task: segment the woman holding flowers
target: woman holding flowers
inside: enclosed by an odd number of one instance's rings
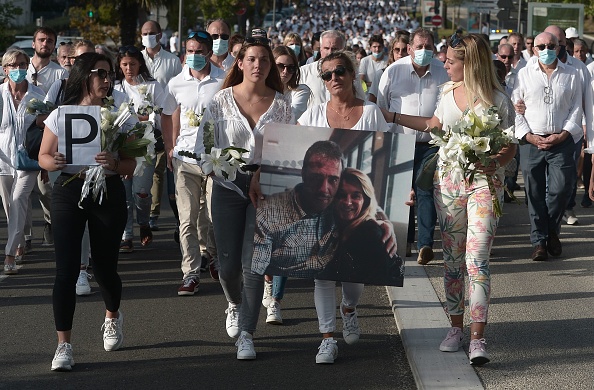
[[[136,164],[135,159],[120,153],[103,151],[95,155],[95,160],[105,175],[106,195],[95,200],[93,196],[81,197],[81,192],[85,181],[80,166],[66,165],[66,156],[58,151],[58,138],[61,110],[57,109],[50,114],[45,122],[44,134],[39,156],[40,166],[49,171],[62,170],[54,185],[51,209],[53,223],[60,228],[54,229],[56,264],[56,277],[53,292],[54,317],[58,339],[58,347],[51,365],[51,370],[70,371],[74,363],[70,341],[75,307],[75,285],[79,275],[81,242],[86,223],[88,222],[92,254],[93,269],[106,307],[103,338],[105,351],[117,350],[123,342],[122,327],[123,319],[120,307],[122,285],[117,269],[120,239],[126,223],[126,197],[120,175],[132,175]],[[111,87],[112,65],[107,57],[94,53],[85,53],[76,58],[66,85],[64,105],[101,106]]]
[[[514,157],[516,149],[513,130],[515,116],[512,103],[497,80],[488,43],[479,35],[472,34],[461,37],[452,36],[447,52],[445,68],[451,80],[444,85],[440,101],[433,117],[427,118],[384,112],[385,116],[394,122],[417,130],[431,132],[435,135],[433,143],[440,146],[437,168],[433,181],[435,202],[442,235],[445,270],[444,282],[448,312],[453,326],[440,346],[440,351],[455,352],[461,347],[463,338],[464,294],[464,280],[463,269],[467,269],[470,285],[468,289],[471,321],[470,364],[481,365],[490,361],[485,347],[484,330],[486,324],[490,292],[489,256],[498,222],[503,195],[503,167]],[[472,126],[472,119],[481,126]]]
[[[215,148],[235,147],[245,149],[244,159],[249,164],[260,164],[261,159],[264,126],[268,123],[292,123],[293,118],[290,102],[283,93],[283,87],[271,48],[264,32],[258,35],[254,29],[251,37],[247,38],[225,80],[222,90],[217,93],[207,108],[201,126],[203,130],[206,123],[213,123]],[[237,344],[237,359],[256,359],[252,338],[257,324],[263,292],[263,277],[251,272],[256,205],[260,194],[259,171],[254,174],[238,171],[233,183],[215,181],[212,197],[212,219],[219,256],[220,267],[219,274],[221,284],[228,302],[226,327],[229,337],[239,337]],[[230,188],[235,187],[241,194]]]
[[[26,107],[29,100],[43,98],[43,91],[26,80],[27,68],[29,64],[29,57],[23,50],[13,49],[6,52],[2,58],[2,66],[8,80],[0,86],[1,111],[0,142],[0,194],[8,221],[8,238],[6,246],[6,254],[4,262],[4,274],[11,275],[18,273],[16,260],[22,257],[24,251],[25,237],[25,227],[30,194],[35,186],[39,171],[20,170],[17,164],[18,153],[23,151],[23,143],[27,129],[35,119],[34,115],[28,113]]]
[[[143,56],[140,50],[133,46],[125,46],[119,49],[116,71],[117,79],[121,82],[113,88],[126,94],[134,105],[139,121],[149,121],[154,130],[160,127],[160,113],[167,96],[160,84],[151,77]],[[123,179],[126,190],[128,213],[128,219],[120,247],[120,252],[133,252],[133,215],[135,209],[138,223],[140,227],[140,237],[142,246],[148,246],[152,241],[152,233],[149,225],[149,221],[152,199],[150,190],[152,186],[153,176],[155,168],[155,161],[137,161],[137,166],[133,176]]]

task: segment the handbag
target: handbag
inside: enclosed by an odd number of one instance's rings
[[[18,149],[16,156],[17,157],[16,164],[16,169],[24,171],[36,171],[41,170],[38,161],[30,158],[26,149],[24,147]]]
[[[425,191],[430,191],[433,187],[433,183],[434,175],[436,170],[438,159],[438,153],[436,153],[424,159],[422,162],[421,168],[416,177],[415,182],[416,186],[421,189]]]
[[[27,153],[28,157],[34,160],[38,160],[38,157],[43,136],[44,129],[36,125],[36,121],[34,121],[27,130],[25,134],[24,147]]]

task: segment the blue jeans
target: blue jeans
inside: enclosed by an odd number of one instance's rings
[[[145,166],[143,173],[139,176],[134,176],[130,179],[123,180],[124,185],[126,192],[127,214],[127,221],[123,237],[124,240],[131,240],[134,236],[133,229],[134,215],[134,210],[136,210],[136,219],[139,226],[148,226],[152,201],[151,189],[153,182],[153,176],[155,168],[155,161],[154,163]]]
[[[584,138],[583,140],[583,136],[574,146],[574,157],[576,168],[576,176],[577,174],[577,167],[581,154]],[[576,204],[577,184],[577,179],[574,183],[571,195],[566,208],[568,210],[573,210]]]
[[[531,242],[533,246],[545,244],[550,231],[560,232],[560,224],[571,194],[577,175],[574,156],[575,144],[571,136],[563,142],[554,146],[548,150],[540,150],[535,146],[529,143],[520,146],[521,154],[521,165],[523,173],[528,203],[531,227]]]
[[[246,198],[241,197],[238,193],[216,184],[213,185],[212,204],[212,220],[220,265],[219,274],[220,282],[228,302],[241,305],[239,316],[240,320],[240,330],[252,333],[256,330],[263,292],[264,282],[263,276],[252,273],[253,242],[255,227],[255,209],[248,198],[249,186],[252,175],[238,174],[234,183],[243,191]]]
[[[274,275],[273,278],[272,296],[275,300],[279,301],[283,299],[284,295],[284,291],[286,284],[286,282],[288,278],[285,276],[278,276]]]
[[[434,241],[433,236],[436,224],[437,216],[433,196],[433,189],[426,191],[416,187],[415,181],[421,171],[422,165],[425,160],[431,158],[439,149],[427,143],[416,143],[413,172],[413,188],[415,192],[416,199],[417,221],[418,228],[417,247],[419,250],[424,246],[428,246],[432,248]],[[410,207],[410,211],[407,238],[407,242],[411,243],[415,241],[415,230],[414,207]]]

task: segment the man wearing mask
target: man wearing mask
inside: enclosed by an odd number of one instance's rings
[[[190,114],[200,115],[221,87],[226,73],[211,63],[213,39],[205,30],[190,33],[186,42],[186,63],[181,73],[172,79],[167,85],[168,100],[162,114],[163,137],[169,166],[174,171],[176,187],[176,198],[179,209],[184,211],[179,214],[180,222],[180,247],[182,255],[181,267],[183,274],[183,282],[178,291],[178,295],[192,295],[198,291],[201,260],[199,242],[198,223],[200,208],[200,198],[204,177],[197,160],[181,156],[177,152],[184,150],[194,150],[196,143],[203,143],[203,134],[199,133],[197,124],[191,123]]]
[[[580,80],[580,87],[582,91],[582,100],[580,101],[582,110],[589,110],[593,107],[587,107],[584,100],[587,93],[586,89],[590,87],[590,74],[586,65],[581,61],[573,57],[567,53],[565,31],[558,26],[553,25],[546,28],[544,31],[552,34],[557,38],[559,45],[559,52],[557,57],[559,61],[576,69]],[[574,210],[576,205],[577,181],[574,181],[571,196],[568,202],[562,219],[569,225],[573,225],[579,222]],[[582,139],[576,140],[574,147],[574,155],[577,173],[577,165],[581,155],[583,143],[583,133]]]
[[[427,29],[419,28],[412,33],[407,49],[409,55],[398,60],[387,68],[380,78],[377,103],[379,107],[394,112],[410,115],[429,117],[434,114],[439,96],[439,86],[450,80],[442,63],[434,57],[434,48],[433,33]],[[433,237],[437,217],[433,199],[433,190],[425,191],[417,187],[414,181],[421,171],[422,163],[433,156],[439,150],[428,143],[432,139],[429,133],[421,132],[395,124],[395,132],[415,135],[416,139],[413,172],[413,190],[416,196],[417,206],[418,240],[417,238],[418,263],[424,265],[434,258],[432,247],[434,242]],[[410,206],[409,225],[406,251],[408,256],[415,237],[414,206]]]
[[[535,38],[535,57],[518,74],[517,82],[512,94],[512,102],[524,101],[525,113],[516,115],[515,134],[520,141],[521,166],[525,183],[531,227],[530,239],[533,247],[532,261],[548,260],[548,255],[557,256],[562,255],[562,246],[559,237],[561,221],[571,194],[567,189],[575,186],[576,170],[574,156],[575,144],[583,138],[582,121],[582,87],[580,77],[576,69],[560,61],[557,56],[560,51],[558,37],[548,32],[543,32]]]
[[[235,58],[229,54],[228,47],[229,47],[230,29],[227,23],[221,19],[216,19],[208,24],[207,31],[212,36],[213,42],[213,49],[212,47],[213,54],[210,61],[216,66],[226,71],[233,65]]]
[[[369,45],[370,45],[371,55],[363,58],[360,63],[359,70],[360,77],[366,84],[368,88],[371,86],[372,82],[375,78],[375,76],[378,71],[386,68],[388,61],[388,57],[385,53],[384,48],[384,41],[382,35],[374,35],[370,38]]]
[[[149,71],[153,78],[159,82],[164,89],[167,87],[167,83],[175,76],[181,72],[182,66],[178,57],[162,48],[160,41],[162,34],[161,26],[156,21],[146,21],[141,28],[142,43],[145,48],[142,53]],[[151,230],[159,230],[157,221],[160,214],[161,200],[162,192],[166,171],[167,160],[162,147],[157,150],[155,171],[153,178],[153,185],[151,189],[152,201],[150,219],[150,224]],[[169,201],[173,210],[176,211],[175,199],[174,195],[170,195]],[[160,130],[160,124],[158,121],[156,124],[158,130]]]

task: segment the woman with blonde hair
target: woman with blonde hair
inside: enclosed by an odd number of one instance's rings
[[[289,32],[285,37],[283,41],[283,45],[293,50],[298,59],[298,66],[304,65],[307,60],[305,53],[301,36],[298,34],[293,32]]]
[[[473,179],[454,180],[440,157],[433,181],[434,189],[434,199],[442,236],[445,269],[444,282],[448,312],[453,326],[440,346],[440,350],[446,352],[458,351],[463,342],[464,296],[464,269],[468,271],[469,284],[469,303],[471,311],[470,364],[481,365],[490,361],[485,346],[484,331],[487,320],[490,291],[490,280],[489,257],[498,222],[488,182],[490,176],[493,182],[499,202],[503,203],[503,192],[504,166],[515,156],[516,144],[510,144],[495,155],[491,156],[492,160],[488,166],[476,164],[478,170]],[[427,132],[432,128],[445,129],[453,125],[470,110],[480,115],[493,106],[497,106],[502,129],[513,127],[515,119],[514,107],[497,79],[488,43],[478,34],[463,36],[453,35],[448,45],[445,69],[452,80],[444,85],[442,95],[433,117],[419,117],[384,111],[385,117],[400,125]]]

